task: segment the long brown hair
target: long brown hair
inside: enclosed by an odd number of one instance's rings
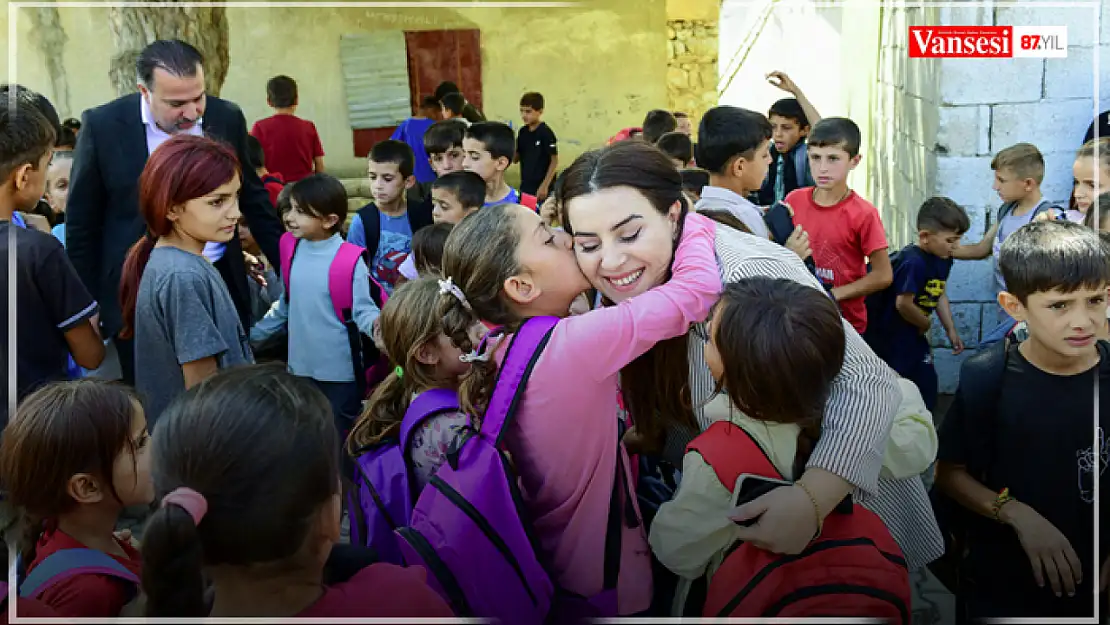
[[[138,400],[125,386],[93,379],[87,379],[52,384],[41,388],[24,399],[4,431],[0,445],[0,481],[12,504],[21,509],[25,533],[20,548],[25,561],[33,561],[35,546],[45,521],[51,521],[75,508],[78,504],[68,493],[67,484],[74,475],[84,472],[96,476],[112,496],[119,500],[112,480],[114,463],[122,452],[136,452],[132,435]]]
[[[503,291],[504,281],[522,271],[516,252],[520,240],[515,218],[506,209],[508,205],[495,205],[480,210],[468,216],[455,226],[446,242],[442,265],[443,275],[450,279],[465,297],[466,305],[451,293],[439,295],[439,307],[446,335],[465,353],[477,349],[470,335],[470,329],[477,323],[484,321],[503,327],[511,333],[523,322]],[[462,380],[459,391],[460,406],[473,417],[482,415],[492,393],[497,373],[496,363],[491,360],[474,362],[470,371]]]
[[[842,319],[836,305],[823,292],[790,280],[759,277],[745,279],[726,285],[713,313],[711,340],[719,355],[723,371],[718,390],[724,389],[735,407],[753,419],[778,423],[794,423],[801,427],[794,469],[796,476],[801,474],[820,435],[824,410],[832,383],[842,368],[846,342]]]
[[[356,456],[366,447],[397,431],[414,393],[434,387],[441,383],[434,378],[434,367],[420,362],[417,355],[423,345],[436,339],[443,331],[442,319],[439,313],[439,285],[436,277],[422,277],[398,287],[382,309],[380,319],[382,339],[390,362],[391,372],[373,393],[361,415],[349,434],[347,448],[349,455]]]
[[[654,451],[661,449],[668,429],[673,426],[698,431],[698,425],[694,415],[689,378],[688,338],[686,334],[658,343],[650,350],[623,368],[621,372],[621,387],[626,407],[638,432]],[[680,227],[689,208],[682,190],[682,177],[665,154],[652,145],[638,141],[626,141],[581,155],[563,174],[564,182],[559,199],[562,222],[566,231],[573,235],[573,226],[566,206],[574,198],[613,187],[628,187],[636,189],[661,213],[666,214],[677,201],[681,204]]]
[[[224,143],[208,138],[189,135],[177,135],[166,141],[151,154],[139,179],[139,210],[146,224],[146,233],[130,249],[123,265],[119,293],[123,322],[119,337],[127,339],[134,336],[135,311],[142,274],[158,239],[173,233],[173,223],[168,216],[171,208],[182,205],[191,200],[202,197],[230,181],[240,173],[240,167],[234,151]]]

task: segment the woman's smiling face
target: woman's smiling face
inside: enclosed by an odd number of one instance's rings
[[[567,202],[566,211],[574,237],[574,251],[583,275],[608,299],[617,303],[642,293],[665,281],[672,261],[680,207],[677,202],[663,215],[641,192],[631,186],[616,186],[572,198]]]

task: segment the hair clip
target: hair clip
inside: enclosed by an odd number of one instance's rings
[[[459,287],[454,284],[452,277],[448,277],[444,280],[438,280],[440,294],[449,294],[455,297],[466,310],[473,312],[471,307],[464,294]]]
[[[403,368],[400,366],[396,366],[394,370],[395,375],[399,378],[403,378],[403,373],[404,375]]]

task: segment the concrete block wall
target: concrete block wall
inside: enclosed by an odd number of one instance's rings
[[[875,90],[875,109],[880,113],[871,145],[873,175],[871,193],[880,209],[893,250],[914,240],[916,209],[925,197],[936,194],[952,197],[966,209],[973,224],[964,241],[978,242],[992,223],[1000,201],[992,189],[993,173],[989,166],[993,154],[1015,142],[1032,142],[1040,148],[1047,162],[1042,191],[1049,200],[1064,203],[1070,198],[1072,157],[1095,113],[1093,59],[1097,54],[1101,64],[1098,111],[1110,108],[1110,3],[1101,4],[1101,32],[1096,33],[1094,8],[988,7],[906,8],[890,2],[883,9],[879,80]],[[919,24],[948,25],[1061,25],[1068,26],[1068,57],[1063,59],[908,59],[908,26]],[[958,383],[959,366],[998,323],[992,260],[955,263],[947,288],[956,325],[967,350],[956,356],[937,320],[930,333],[942,392],[952,392]]]

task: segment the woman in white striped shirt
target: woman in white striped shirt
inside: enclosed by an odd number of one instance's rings
[[[846,347],[843,368],[830,389],[820,439],[800,480],[806,488],[778,488],[740,509],[742,516],[759,519],[738,533],[740,539],[777,553],[795,554],[803,550],[818,531],[814,508],[823,519],[849,494],[881,517],[905,553],[911,569],[921,567],[943,554],[943,543],[921,478],[892,480],[879,477],[894,415],[901,398],[895,374],[870,350],[851,326],[845,323]],[[634,142],[624,142],[581,156],[566,172],[561,202],[563,227],[574,236],[576,256],[585,275],[607,300],[618,304],[667,280],[683,207],[681,178],[660,151]],[[622,372],[622,390],[638,437],[650,449],[679,466],[687,442],[715,421],[728,418],[727,402],[714,403],[716,385],[703,356],[708,331],[704,323],[694,326],[687,335],[661,344]],[[821,286],[794,253],[774,243],[728,228],[717,228],[716,247],[723,282],[728,283],[751,277],[785,278],[821,290]],[[636,197],[656,197],[674,206],[662,219],[649,202],[635,202]]]

